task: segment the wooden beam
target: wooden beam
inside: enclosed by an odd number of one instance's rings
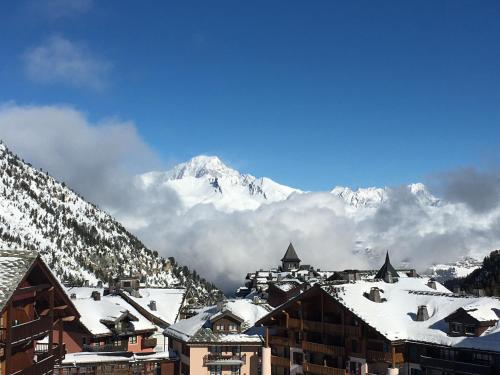
[[[50,325],[51,329],[49,333],[49,345],[48,347],[49,355],[53,355],[53,334],[54,314],[54,289],[53,287],[49,289],[49,310],[48,314],[50,318]]]
[[[29,292],[37,292],[46,290],[50,289],[51,285],[49,284],[39,284],[41,285],[37,285],[28,287],[17,288],[14,292],[14,295],[17,295]]]
[[[5,374],[9,374],[11,369],[11,359],[12,345],[11,341],[12,333],[12,302],[10,299],[7,306],[7,312],[6,310],[7,315],[6,320],[7,318],[6,325],[6,336],[5,357]]]

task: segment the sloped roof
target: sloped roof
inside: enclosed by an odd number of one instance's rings
[[[29,270],[35,261],[38,255],[36,251],[18,250],[0,250],[0,311],[3,310],[10,298]]]
[[[394,341],[403,340],[425,342],[455,347],[463,347],[497,351],[500,346],[500,326],[494,326],[486,331],[479,337],[456,337],[448,336],[448,327],[445,318],[461,308],[485,320],[498,320],[500,313],[500,299],[488,297],[466,297],[453,294],[442,285],[436,282],[437,291],[427,286],[428,278],[420,278],[400,278],[398,282],[392,283],[365,280],[339,285],[323,285],[322,289],[389,340]],[[385,302],[377,303],[370,300],[364,296],[373,287],[378,287]],[[422,305],[426,305],[430,319],[424,321],[416,321],[417,308]]]
[[[210,328],[210,320],[215,316],[220,315],[220,309],[216,306],[204,307],[197,315],[190,318],[182,320],[170,326],[164,330],[164,334],[168,336],[174,337],[186,342],[257,342],[261,342],[261,337],[247,331],[246,333],[232,333],[226,334],[214,333]],[[272,308],[267,305],[258,305],[247,299],[228,300],[225,306],[226,311],[230,311],[234,315],[238,317],[243,321],[242,326],[242,330],[248,329],[254,326],[255,322],[269,312]]]
[[[383,265],[380,269],[375,276],[375,279],[384,279],[388,273],[389,274],[394,278],[395,276],[395,278],[400,277],[398,273],[395,269],[390,262],[389,255],[387,251],[385,261]]]
[[[103,296],[103,289],[86,287],[76,287],[67,289],[67,293],[70,295],[74,293],[77,296],[72,301],[81,315],[80,322],[92,335],[99,336],[105,336],[113,333],[103,322],[115,322],[128,316],[132,322],[135,331],[156,331],[156,326],[148,320],[131,305],[119,296],[109,295]],[[92,291],[99,291],[101,294],[101,300],[95,301],[91,296]]]
[[[301,261],[296,252],[292,244],[293,243],[290,243],[281,261],[299,262]]]

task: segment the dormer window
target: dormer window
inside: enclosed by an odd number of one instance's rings
[[[465,334],[471,336],[475,336],[476,332],[475,327],[470,325],[465,325]]]
[[[233,323],[230,323],[228,326],[228,330],[232,332],[236,332],[237,330],[237,325]]]
[[[216,327],[216,331],[224,331],[224,325],[222,324],[217,324]]]
[[[449,325],[450,332],[456,334],[461,334],[462,330],[462,324],[455,322],[451,322]]]

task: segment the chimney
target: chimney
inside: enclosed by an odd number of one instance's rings
[[[100,288],[104,287],[103,286],[103,283],[100,279],[97,283],[97,287]]]
[[[393,283],[394,281],[392,274],[389,272],[388,271],[384,277],[384,281],[387,283]]]
[[[436,282],[432,279],[430,279],[427,284],[427,286],[431,288],[436,290],[437,288]]]
[[[419,321],[424,321],[429,319],[429,317],[427,307],[426,305],[419,305],[418,308],[416,320]]]
[[[76,299],[76,293],[72,293],[70,296],[71,299]]]
[[[95,301],[99,301],[101,300],[101,296],[100,292],[96,291],[93,291],[91,294],[91,298],[95,299],[93,300]]]
[[[378,303],[382,302],[380,293],[380,289],[377,287],[373,287],[370,289],[369,298],[370,300],[374,302]]]
[[[224,309],[225,305],[225,301],[221,301],[217,302],[217,309],[218,311],[222,311]]]
[[[156,305],[156,301],[152,300],[151,299],[149,306],[152,311],[156,311],[157,309]]]

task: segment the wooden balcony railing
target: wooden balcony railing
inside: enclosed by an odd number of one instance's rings
[[[51,329],[51,318],[46,316],[45,316],[38,319],[26,322],[16,325],[12,326],[11,331],[11,335],[10,342],[15,345],[18,344],[26,343],[26,342],[46,336]],[[0,328],[0,342],[5,343],[7,339],[7,335],[6,328]]]
[[[123,340],[119,345],[109,344],[102,345],[96,346],[92,344],[83,345],[82,351],[87,352],[121,352],[128,351],[128,344],[127,340]]]
[[[285,357],[275,356],[272,355],[271,358],[271,365],[277,366],[279,367],[290,368],[290,358]]]
[[[40,361],[34,363],[31,366],[16,372],[10,374],[12,375],[38,375],[52,373],[56,358],[55,354],[47,357]]]
[[[329,323],[319,321],[303,320],[301,325],[301,319],[288,318],[288,328],[295,329],[299,329],[303,328],[305,331],[322,332],[323,330],[327,333],[340,334],[344,334],[344,332],[346,336],[355,336],[359,337],[361,334],[361,330],[359,326],[345,325],[341,324]]]
[[[211,354],[204,355],[203,362],[204,366],[213,365],[244,365],[246,362],[246,354],[240,355],[242,354],[228,354],[215,353]]]
[[[289,346],[290,344],[290,338],[286,337],[278,336],[272,336],[269,338],[271,346],[272,345],[285,346]]]
[[[304,351],[308,351],[317,352],[329,355],[336,356],[343,356],[345,352],[345,348],[340,346],[327,345],[319,343],[315,343],[306,341],[302,341],[302,348]]]
[[[383,352],[379,351],[367,350],[367,354],[366,356],[368,361],[383,362],[392,362],[392,353],[390,352]],[[397,363],[404,363],[404,357],[403,353],[396,352],[395,354],[394,352],[394,362]]]
[[[302,366],[305,373],[308,373],[322,375],[346,375],[348,374],[346,369],[343,369],[326,366],[313,364],[308,362],[304,362]]]

